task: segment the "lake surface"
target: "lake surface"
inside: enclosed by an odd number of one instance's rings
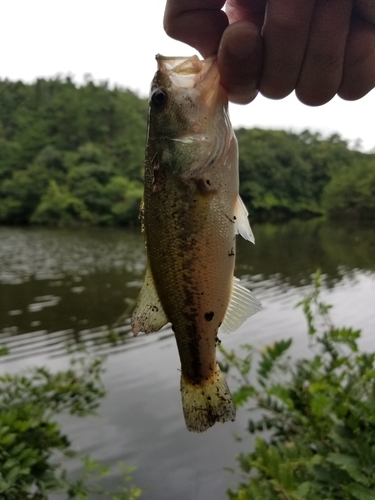
[[[81,419],[62,417],[61,421],[75,448],[113,467],[113,475],[107,479],[107,484],[116,482],[116,464],[120,461],[137,467],[133,482],[144,489],[144,500],[225,500],[225,490],[239,482],[239,477],[227,472],[223,467],[236,467],[235,457],[242,450],[250,449],[253,437],[246,433],[248,413],[241,408],[234,423],[218,424],[203,434],[189,433],[184,426],[179,389],[179,360],[173,334],[169,327],[148,336],[131,337],[129,319],[141,286],[146,263],[143,238],[139,233],[118,229],[67,230],[0,228],[0,343],[8,346],[11,353],[1,359],[0,371],[23,371],[27,366],[46,365],[59,369],[67,366],[66,345],[84,345],[94,351],[107,355],[104,383],[108,393],[103,400],[97,416]],[[301,310],[294,305],[310,290],[312,276],[318,267],[323,273],[323,299],[333,305],[332,316],[336,325],[354,326],[362,329],[361,347],[365,350],[375,350],[375,232],[373,226],[337,225],[314,220],[306,222],[296,221],[278,225],[254,225],[256,245],[238,239],[236,275],[262,302],[264,309],[246,322],[236,333],[220,336],[226,348],[237,348],[247,342],[259,349],[277,339],[293,337],[293,354],[303,354],[306,349],[306,324]],[[115,328],[121,339],[114,345],[108,339],[109,328],[124,313],[122,325]],[[245,438],[237,443],[234,434]],[[68,469],[75,473],[73,463]]]

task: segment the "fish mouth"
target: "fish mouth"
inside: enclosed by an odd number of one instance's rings
[[[200,98],[211,108],[215,107],[219,99],[226,104],[227,96],[225,91],[220,85],[220,77],[218,69],[216,56],[212,56],[202,60],[196,55],[189,57],[168,57],[158,54],[156,57],[159,71],[167,76],[170,82],[172,91],[196,90],[199,94]]]

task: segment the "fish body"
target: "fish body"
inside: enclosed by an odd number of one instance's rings
[[[202,61],[196,56],[188,58],[168,58],[157,55],[158,69],[151,85],[145,169],[145,180],[142,219],[147,249],[148,267],[138,304],[132,319],[133,332],[158,330],[170,321],[176,338],[181,364],[181,390],[184,415],[188,430],[202,432],[218,421],[234,420],[235,411],[229,389],[216,361],[217,334],[220,327],[231,331],[260,308],[259,302],[233,279],[236,234],[240,232],[251,241],[253,237],[247,219],[247,212],[238,195],[238,158],[237,143],[228,117],[227,96],[220,84],[216,60],[211,58]]]

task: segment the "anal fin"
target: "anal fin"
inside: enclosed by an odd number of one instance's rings
[[[144,332],[147,334],[151,332],[160,330],[163,326],[169,322],[161,303],[154,283],[150,268],[148,267],[143,285],[141,289],[137,305],[133,313],[131,321],[132,331],[135,337],[140,332]]]

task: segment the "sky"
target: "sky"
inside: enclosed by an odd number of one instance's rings
[[[107,80],[112,85],[117,84],[135,91],[142,96],[147,96],[150,83],[156,69],[155,54],[160,53],[169,56],[188,56],[196,53],[190,47],[171,39],[164,33],[162,23],[165,0],[0,0],[0,78],[19,79],[30,83],[39,77],[50,77],[70,74],[79,83],[88,72],[96,81]],[[336,97],[324,106],[308,107],[299,102],[293,94],[284,99],[276,101],[259,96],[247,106],[230,105],[230,115],[234,126],[272,128],[299,132],[307,128],[314,132],[320,132],[325,136],[337,132],[352,145],[360,143],[364,151],[375,149],[375,129],[372,118],[375,107],[375,90],[359,101],[347,102]]]

